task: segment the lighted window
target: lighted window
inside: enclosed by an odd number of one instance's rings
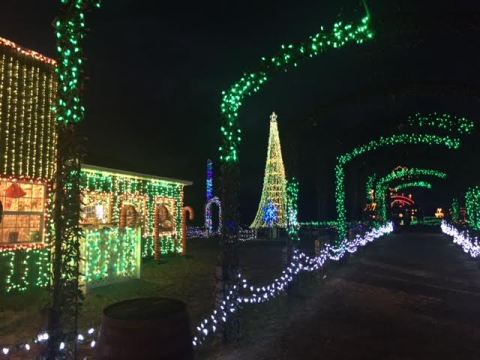
[[[13,245],[17,243],[38,242],[43,241],[45,209],[45,197],[46,189],[45,185],[35,183],[0,180],[0,199],[3,209],[3,213],[0,224],[0,244],[5,245]]]
[[[90,192],[83,192],[82,195],[81,222],[82,225],[106,225],[111,224],[111,215],[112,199],[112,195],[108,193]]]
[[[145,223],[145,218],[147,211],[147,200],[146,196],[137,194],[123,194],[122,199],[120,213],[120,221],[119,226],[120,228],[131,227],[143,227]]]
[[[156,225],[160,234],[174,233],[176,228],[176,200],[168,198],[157,197],[155,203],[155,217]]]

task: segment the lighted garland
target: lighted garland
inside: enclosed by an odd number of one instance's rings
[[[223,144],[220,148],[220,159],[224,162],[238,162],[238,148],[241,141],[241,130],[238,124],[239,111],[246,98],[258,92],[271,76],[279,72],[287,71],[298,66],[299,63],[307,59],[315,57],[325,52],[329,49],[335,49],[340,48],[350,43],[362,44],[366,40],[373,38],[373,32],[370,27],[370,18],[367,14],[358,24],[337,22],[329,33],[322,27],[320,32],[310,37],[303,43],[282,45],[280,51],[274,56],[268,59],[263,57],[256,71],[246,73],[226,91],[222,92],[223,96],[220,108],[224,121],[221,130],[223,137]]]
[[[213,170],[213,164],[212,162],[209,158],[207,161],[207,165],[206,184],[206,198],[207,202],[214,197],[213,178],[214,177]]]
[[[451,218],[453,223],[459,222],[460,218],[460,206],[459,202],[457,198],[453,198],[451,208]]]
[[[434,145],[443,146],[449,149],[458,149],[461,143],[460,139],[448,136],[441,136],[430,134],[398,134],[387,137],[381,137],[366,144],[358,147],[348,153],[342,155],[337,158],[337,164],[335,168],[335,182],[336,180],[335,192],[337,216],[338,236],[340,241],[346,237],[347,233],[346,225],[345,192],[345,168],[347,164],[356,158],[368,152],[372,152],[384,147],[402,145],[423,145],[432,146]]]
[[[430,182],[419,180],[421,181],[413,181],[400,184],[394,187],[396,192],[400,192],[400,191],[412,188],[419,188],[432,189],[432,185]]]
[[[254,286],[248,282],[241,273],[237,273],[238,285],[234,285],[230,291],[209,316],[202,320],[196,328],[193,344],[196,347],[202,344],[228,321],[231,316],[241,308],[242,304],[258,304],[267,302],[278,296],[284,292],[290,283],[296,279],[300,273],[316,271],[323,267],[328,260],[338,261],[349,253],[354,253],[361,247],[393,231],[393,227],[392,222],[366,232],[363,236],[357,235],[354,239],[344,242],[338,247],[333,247],[328,244],[321,250],[319,255],[315,257],[311,257],[297,250],[294,251],[293,258],[290,264],[282,272],[281,276],[275,279],[271,284],[260,286]]]
[[[196,334],[191,341],[196,348],[204,343],[209,337],[222,327],[243,304],[256,304],[268,302],[284,292],[289,283],[293,282],[301,272],[311,272],[320,269],[329,260],[338,261],[348,253],[355,253],[359,248],[368,244],[383,236],[387,235],[393,231],[393,225],[389,223],[370,230],[362,236],[358,235],[344,246],[337,249],[327,244],[320,252],[318,257],[310,257],[296,249],[291,263],[285,268],[280,277],[274,280],[271,284],[259,287],[252,286],[242,274],[237,273],[238,284],[220,303],[216,309],[196,327]],[[1,353],[6,356],[31,352],[34,348],[43,347],[50,336],[48,332],[42,332],[28,342],[11,345],[0,345]],[[87,344],[93,349],[97,344],[96,339],[97,333],[93,327],[87,331],[78,334],[75,339],[78,344]],[[65,351],[65,343],[61,342],[59,348],[61,354]]]
[[[403,167],[402,169],[393,171],[384,177],[379,179],[377,183],[375,192],[377,197],[376,198],[381,219],[385,220],[387,215],[386,198],[385,200],[386,193],[388,189],[389,184],[395,181],[407,179],[410,179],[414,177],[426,176],[429,177],[435,177],[441,179],[445,179],[448,175],[444,172],[440,171],[431,169],[413,168],[408,169]]]
[[[287,182],[287,189],[286,187],[287,195],[287,232],[291,240],[298,241],[299,237],[298,232],[300,228],[300,225],[298,221],[298,205],[299,187],[299,183],[294,177]]]
[[[447,223],[446,221],[442,221],[441,226],[442,232],[447,235],[452,236],[454,243],[460,245],[465,253],[469,254],[473,258],[480,258],[480,243],[478,237],[473,237],[466,231],[460,231],[451,224]]]
[[[376,174],[371,174],[373,175],[369,176],[366,185],[366,191],[365,189],[366,195],[367,203],[371,203],[374,202],[375,198],[374,187],[377,176]]]
[[[57,74],[59,83],[57,100],[55,108],[58,138],[56,172],[55,176],[54,229],[55,238],[52,255],[52,299],[48,327],[50,335],[46,357],[50,359],[77,358],[77,348],[76,338],[78,310],[82,297],[79,285],[80,271],[79,267],[82,232],[80,225],[80,165],[83,153],[73,125],[83,120],[85,110],[82,102],[84,59],[82,45],[86,33],[85,14],[90,7],[100,7],[100,0],[60,0],[61,13],[54,23],[58,58]]]
[[[476,230],[480,230],[480,186],[474,186],[469,188],[467,192],[465,197],[465,201],[467,213],[467,217],[469,226]]]
[[[214,235],[220,235],[222,232],[222,206],[221,201],[216,195],[206,203],[205,208],[205,229],[201,231],[203,231],[207,237]],[[213,217],[212,206],[217,206],[218,212],[218,225],[216,229],[213,228]]]
[[[91,6],[99,8],[101,4],[101,0],[60,0],[64,14],[55,21],[58,60],[57,72],[60,84],[56,108],[57,116],[57,121],[67,124],[78,123],[83,120],[85,108],[82,103],[82,99],[81,94],[82,90],[84,66],[84,58],[82,45],[86,32],[86,25],[85,20],[86,10]]]
[[[307,221],[305,222],[299,222],[300,227],[311,228],[321,228],[336,227],[336,221]]]
[[[450,133],[455,132],[460,135],[464,135],[471,134],[475,126],[473,121],[464,117],[458,117],[453,115],[447,114],[439,114],[435,112],[430,114],[423,114],[417,113],[414,115],[409,117],[408,121],[410,125],[415,126],[422,128],[434,128],[446,131]]]

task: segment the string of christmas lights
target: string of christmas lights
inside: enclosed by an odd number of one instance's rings
[[[449,114],[439,114],[435,112],[430,114],[423,114],[417,113],[413,115],[408,118],[408,123],[412,126],[435,128],[446,131],[450,133],[455,132],[460,135],[464,135],[471,134],[476,124],[471,120],[464,117],[459,117]]]
[[[385,220],[387,216],[387,208],[386,197],[389,186],[392,182],[405,179],[409,179],[413,177],[425,176],[430,177],[435,177],[441,179],[445,179],[448,175],[444,172],[432,169],[412,168],[402,168],[398,170],[395,170],[388,174],[384,177],[379,179],[376,185],[375,191],[379,214],[381,219]]]
[[[452,222],[456,223],[457,222],[460,220],[460,206],[459,202],[457,198],[453,198],[451,208],[451,216]]]
[[[366,195],[367,203],[371,203],[374,202],[375,198],[374,186],[377,178],[377,176],[375,173],[371,175],[368,178],[366,185],[366,191],[365,189]]]
[[[345,187],[345,169],[349,162],[366,153],[374,151],[387,146],[408,145],[423,145],[432,146],[434,145],[443,146],[449,149],[458,149],[461,143],[460,139],[448,136],[441,136],[430,134],[415,134],[398,134],[387,137],[381,137],[377,140],[373,140],[368,143],[355,148],[352,151],[337,157],[337,163],[335,169],[335,178],[336,184],[335,189],[335,193],[337,216],[338,240],[343,239],[347,236],[346,219],[346,213],[345,202],[346,198]]]
[[[306,271],[309,272],[317,270],[323,266],[327,260],[339,261],[346,253],[353,253],[357,251],[359,247],[363,246],[393,231],[393,224],[389,223],[367,232],[364,236],[357,235],[351,242],[346,240],[337,247],[333,247],[328,244],[323,248],[318,257],[311,257],[295,249],[292,261],[281,274],[281,276],[275,279],[271,284],[262,286],[252,286],[239,272],[237,275],[237,283],[215,310],[196,327],[196,334],[193,339],[193,346],[198,346],[205,342],[206,339],[217,331],[223,323],[227,322],[230,315],[238,310],[243,303],[257,304],[269,301],[285,291],[286,287],[302,272]]]
[[[55,171],[55,153],[51,150],[56,148],[57,137],[54,130],[55,122],[55,115],[48,100],[56,97],[57,85],[54,64],[37,57],[35,52],[30,53],[26,50],[20,50],[5,39],[0,38],[0,147],[2,151],[0,158],[0,168],[3,175],[11,176],[22,175],[36,178],[51,179]],[[32,58],[39,61],[32,64]]]
[[[140,273],[141,254],[140,237],[137,229],[133,228],[126,228],[121,230],[116,228],[94,229],[89,229],[84,231],[84,238],[81,243],[82,249],[81,253],[84,260],[81,264],[81,271],[84,282],[89,286],[110,283],[125,279],[138,278]]]
[[[391,222],[385,225],[367,232],[364,236],[357,235],[353,240],[343,242],[340,247],[333,247],[327,244],[318,257],[310,257],[296,250],[294,254],[293,259],[289,266],[283,271],[281,276],[268,285],[259,287],[255,287],[249,284],[247,280],[240,274],[238,274],[238,283],[222,302],[218,309],[215,309],[209,317],[203,320],[197,328],[197,335],[192,339],[194,346],[200,345],[221,326],[220,324],[226,322],[230,314],[238,310],[242,303],[249,303],[253,304],[266,302],[281,294],[286,288],[301,272],[306,271],[310,272],[320,269],[328,259],[338,261],[347,253],[353,253],[357,251],[359,247],[363,246],[393,231],[393,226]],[[9,356],[21,352],[28,352],[32,350],[34,346],[42,346],[49,338],[48,332],[42,332],[34,339],[28,342],[12,345],[4,345],[0,346],[3,356]],[[77,339],[77,343],[84,343],[89,342],[91,348],[96,347],[95,332],[94,328],[90,328],[85,334],[79,333]],[[241,294],[237,297],[232,296],[235,290],[241,290]],[[60,345],[60,350],[65,350],[65,344],[63,341]]]
[[[287,194],[287,232],[291,240],[295,241],[299,241],[300,239],[298,234],[300,227],[298,220],[298,205],[299,189],[299,185],[298,181],[294,178],[287,181],[287,186],[286,190]]]
[[[480,245],[478,237],[471,237],[468,231],[460,231],[451,224],[447,223],[446,221],[442,221],[441,225],[441,229],[443,233],[452,237],[454,243],[461,246],[464,252],[468,254],[473,258],[480,258]]]
[[[467,219],[469,226],[476,230],[480,230],[480,186],[473,186],[468,189],[465,196],[465,201],[467,213]]]
[[[113,197],[112,223],[120,225],[120,213],[123,203],[134,204],[136,210],[141,211],[143,234],[142,257],[151,257],[154,253],[154,243],[155,205],[163,201],[171,208],[173,225],[172,230],[164,233],[160,236],[162,254],[175,253],[182,253],[182,223],[183,189],[184,185],[178,182],[145,177],[143,178],[113,171],[104,171],[84,167],[81,173],[81,187],[83,191],[90,191],[99,194],[105,194]]]
[[[396,186],[395,189],[396,192],[400,192],[400,191],[412,188],[419,188],[432,189],[432,185],[430,182],[419,180],[421,181],[415,181],[403,183]]]
[[[33,339],[27,342],[13,345],[0,345],[1,353],[6,359],[10,358],[16,354],[29,353],[33,353],[37,350],[42,349],[46,346],[46,342],[50,339],[49,333],[45,331],[40,333]],[[94,328],[91,328],[86,331],[78,333],[76,336],[76,340],[77,344],[89,344],[90,348],[94,348],[96,345],[96,332]],[[64,341],[59,344],[59,350],[64,351],[66,346]]]

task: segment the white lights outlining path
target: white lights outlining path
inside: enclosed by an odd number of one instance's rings
[[[378,228],[371,230],[363,236],[358,235],[351,241],[345,241],[337,248],[327,244],[320,252],[319,256],[311,257],[295,249],[292,261],[286,269],[271,284],[259,287],[250,285],[242,275],[238,273],[238,282],[223,301],[220,307],[216,309],[196,327],[196,334],[192,341],[195,347],[201,345],[206,339],[220,328],[221,324],[226,322],[230,314],[238,310],[239,306],[243,303],[255,304],[267,302],[284,292],[289,284],[293,282],[300,273],[305,271],[309,272],[318,270],[329,260],[338,261],[348,253],[354,253],[361,247],[393,231],[393,223],[388,223]],[[0,345],[2,357],[7,357],[15,353],[26,351],[30,351],[32,345],[45,343],[50,336],[45,332],[38,335],[36,339],[23,344],[4,346]],[[92,327],[85,335],[81,334],[77,336],[78,343],[90,342],[90,347],[95,347],[95,331]],[[477,241],[473,247],[477,257],[480,253],[480,248]],[[64,351],[63,342],[60,346]]]
[[[454,243],[461,246],[464,252],[468,254],[473,258],[480,258],[480,245],[478,237],[471,237],[468,231],[460,231],[451,224],[447,223],[446,221],[442,221],[441,225],[441,229],[443,233],[452,237]]]
[[[367,232],[362,238],[359,234],[351,241],[344,241],[339,248],[335,248],[327,244],[321,251],[318,257],[311,257],[297,250],[294,253],[292,262],[289,265],[282,273],[280,277],[275,279],[271,284],[259,287],[251,286],[242,274],[238,274],[238,285],[235,285],[221,305],[216,309],[196,327],[196,335],[193,339],[193,344],[195,347],[200,345],[206,340],[208,336],[216,332],[221,324],[226,322],[230,313],[235,312],[241,303],[261,303],[269,301],[286,290],[287,286],[292,282],[301,271],[314,271],[323,267],[327,260],[339,261],[346,253],[353,253],[357,251],[359,247],[364,246],[378,238],[390,233],[393,231],[393,223],[387,223],[387,224]]]

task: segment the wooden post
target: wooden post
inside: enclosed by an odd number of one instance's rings
[[[194,220],[194,211],[191,207],[187,206],[185,206],[184,208],[183,206],[182,217],[182,255],[184,256],[186,255],[187,243],[187,216],[190,221]]]

